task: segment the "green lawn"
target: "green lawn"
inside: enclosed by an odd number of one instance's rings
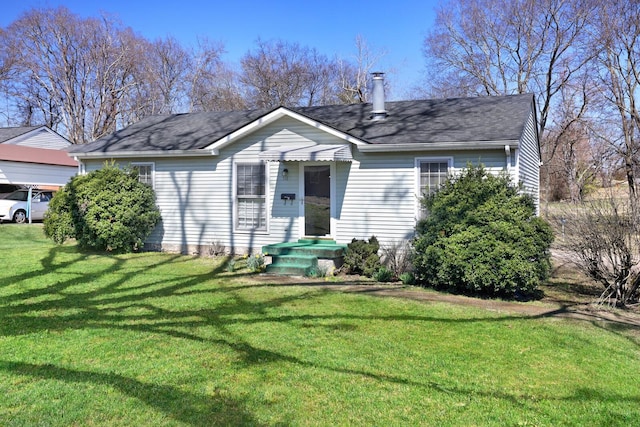
[[[157,253],[112,256],[80,253],[74,245],[55,246],[42,237],[41,227],[0,224],[0,426],[75,425],[366,425],[627,426],[640,424],[640,336],[636,329],[602,323],[544,318],[531,319],[503,313],[442,304],[337,292],[314,286],[266,285],[243,272],[226,273],[223,261]]]

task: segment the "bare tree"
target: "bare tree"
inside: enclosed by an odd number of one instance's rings
[[[155,58],[155,50],[152,42],[145,39],[139,39],[134,43],[130,43],[130,53],[131,57],[136,59],[131,61],[131,71],[133,84],[127,92],[120,105],[120,111],[119,126],[125,126],[134,123],[147,116],[161,114],[165,110],[165,99],[159,86],[156,65],[162,62]]]
[[[197,49],[191,54],[191,64],[188,76],[188,97],[190,105],[189,111],[227,111],[244,109],[246,105],[242,92],[237,73],[220,60],[224,48],[221,44],[212,42],[206,39],[199,40]]]
[[[542,148],[543,170],[548,198],[568,198],[575,203],[582,201],[586,184],[595,178],[604,166],[604,159],[600,152],[593,150],[591,144],[592,139],[590,109],[594,98],[592,85],[590,79],[590,73],[586,70],[573,80],[562,86],[559,91],[557,106],[548,128],[546,143]],[[552,188],[553,193],[548,192]]]
[[[337,68],[334,62],[315,50],[292,43],[280,41],[266,42],[258,39],[256,49],[247,53],[241,60],[242,70],[240,76],[240,82],[245,88],[247,105],[252,107],[265,108],[274,107],[279,105],[290,106],[305,106],[318,105],[337,102],[336,88]]]
[[[6,80],[12,67],[12,55],[10,55],[7,48],[6,37],[6,32],[0,27],[0,42],[2,42],[0,45],[0,83]]]
[[[89,46],[87,55],[93,67],[90,71],[86,102],[87,119],[84,133],[87,142],[116,131],[119,119],[121,121],[124,100],[128,97],[135,84],[133,72],[135,60],[135,47],[139,42],[131,29],[119,29],[115,23],[107,19],[103,18],[90,35]]]
[[[325,56],[312,49],[307,59],[307,65],[309,70],[306,93],[306,106],[335,104],[340,102],[338,93],[338,82],[339,70],[337,62],[329,59]]]
[[[15,109],[13,117],[14,123],[24,126],[33,126],[43,124],[55,130],[61,125],[62,117],[58,104],[48,92],[45,88],[41,87],[34,78],[22,80],[20,88],[21,96],[13,98],[15,103],[14,108]],[[10,93],[15,90],[15,86],[10,85]]]
[[[596,75],[600,77],[599,83],[600,93],[603,99],[603,121],[615,120],[614,127],[619,132],[608,141],[621,158],[629,188],[629,194],[636,213],[638,194],[637,182],[640,163],[640,113],[638,108],[640,89],[640,4],[637,0],[631,1],[615,0],[602,5],[597,16],[598,22],[599,38],[595,41],[604,48],[599,51],[598,60],[601,72]]]
[[[640,258],[637,251],[640,246],[640,232],[629,204],[622,202],[612,194],[606,199],[594,201],[580,206],[574,205],[555,220],[564,222],[565,236],[560,245],[563,250],[572,255],[573,262],[588,276],[603,285],[604,289],[599,300],[601,304],[613,305],[621,307],[637,303],[640,296]]]
[[[431,81],[429,95],[463,96],[476,95],[501,95],[530,92],[535,94],[539,112],[539,125],[545,162],[552,162],[562,140],[552,139],[567,133],[557,127],[552,135],[545,132],[549,122],[562,97],[562,91],[575,80],[597,52],[589,41],[591,26],[590,18],[598,3],[587,0],[451,0],[439,9],[434,28],[425,40],[424,51],[430,69]],[[543,188],[550,192],[550,175],[543,175]]]
[[[147,71],[146,75],[152,85],[158,92],[158,97],[154,100],[160,104],[155,110],[162,114],[180,112],[184,112],[185,108],[183,104],[185,100],[186,84],[190,67],[190,55],[180,44],[175,38],[171,37],[156,40],[150,44],[146,63]]]
[[[358,35],[355,41],[356,53],[351,61],[339,60],[339,67],[340,91],[338,96],[341,103],[345,104],[360,103],[368,102],[370,97],[368,83],[372,72],[377,71],[379,61],[386,55],[386,51],[382,50],[375,50],[371,48],[363,37]]]
[[[583,125],[577,122],[576,124],[562,131],[562,135],[557,138],[559,150],[558,162],[560,166],[560,171],[562,179],[560,182],[566,183],[568,192],[568,199],[573,203],[578,203],[582,201],[588,184],[594,181],[598,173],[601,159],[596,158],[590,146],[588,130],[580,125]]]
[[[256,49],[247,53],[241,60],[242,72],[240,80],[247,88],[248,96],[250,97],[249,104],[259,108],[267,108],[281,105],[288,106],[294,106],[299,105],[302,98],[307,69],[305,61],[308,50],[296,44],[289,44],[281,41],[269,42],[258,40]]]
[[[553,102],[553,98],[591,58],[592,49],[587,50],[584,41],[588,24],[588,18],[594,7],[587,2],[559,0],[451,0],[439,10],[434,28],[425,39],[424,53],[434,73],[442,73],[451,82],[452,77],[457,77],[452,84],[460,83],[465,95],[499,95],[532,92],[536,94],[540,112],[540,129],[544,132]],[[434,85],[442,84],[442,79],[435,79]]]
[[[236,72],[221,60],[223,45],[201,39],[195,48],[185,48],[171,36],[149,42],[108,16],[84,19],[62,7],[55,9],[30,9],[0,33],[0,92],[5,94],[7,122],[26,124],[46,124],[65,135],[74,143],[87,142],[135,122],[146,116],[192,111],[215,111],[284,106],[312,106],[366,101],[368,75],[383,53],[374,53],[360,36],[356,41],[357,54],[353,63],[331,59],[314,49],[281,41],[257,41],[257,46],[242,58],[240,71]]]
[[[9,118],[9,112],[4,110],[8,110],[8,93],[7,85],[9,84],[11,74],[14,68],[13,65],[13,61],[14,55],[11,54],[8,49],[7,36],[6,32],[0,27],[0,103],[1,103],[7,106],[5,109],[0,106],[0,117],[4,115],[4,119],[8,122]]]
[[[72,143],[83,143],[114,130],[118,111],[118,102],[130,88],[130,46],[124,41],[131,41],[132,36],[122,37],[124,33],[116,22],[105,17],[101,19],[81,19],[64,7],[54,9],[31,9],[7,28],[9,50],[14,54],[16,78],[11,82],[12,94],[18,101],[26,118],[37,111],[42,114],[41,120],[53,125],[60,124]]]

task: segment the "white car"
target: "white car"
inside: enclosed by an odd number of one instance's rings
[[[27,209],[28,189],[14,191],[0,200],[0,221],[13,221],[17,223],[24,223],[28,221]],[[53,192],[49,191],[32,190],[31,217],[32,220],[42,220],[47,209],[49,202],[53,196]]]

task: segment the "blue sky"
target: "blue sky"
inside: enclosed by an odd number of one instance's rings
[[[425,35],[433,23],[438,0],[355,1],[345,0],[306,1],[204,0],[163,1],[111,0],[103,1],[81,0],[6,0],[0,15],[0,26],[5,27],[30,8],[65,6],[82,17],[97,16],[102,12],[112,14],[144,37],[151,39],[172,35],[186,45],[194,45],[199,35],[223,43],[226,51],[223,60],[235,64],[248,50],[253,48],[258,37],[264,40],[280,39],[314,48],[325,55],[349,58],[356,54],[355,37],[361,35],[374,51],[387,51],[378,68],[383,71],[396,70],[388,76],[392,85],[391,99],[408,98],[408,91],[419,82],[425,63],[422,53],[422,46]]]

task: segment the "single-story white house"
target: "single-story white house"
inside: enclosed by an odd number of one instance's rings
[[[471,163],[483,163],[488,170],[506,171],[538,200],[540,154],[535,102],[532,95],[420,100],[385,102],[380,82],[374,78],[374,102],[361,104],[224,112],[189,113],[150,117],[91,143],[73,148],[69,154],[79,161],[81,173],[100,168],[107,159],[137,167],[141,178],[155,189],[163,220],[147,241],[150,247],[186,253],[205,252],[209,245],[218,244],[235,253],[256,252],[266,245],[308,238],[326,238],[342,244],[376,235],[382,245],[411,238],[421,211],[419,200],[423,194],[435,188],[449,175]]]
[[[72,144],[66,139],[46,126],[37,126],[33,127],[10,127],[0,128],[0,184],[9,184],[42,188],[54,189],[64,185],[78,172],[78,165],[76,161],[68,156],[66,151]]]

